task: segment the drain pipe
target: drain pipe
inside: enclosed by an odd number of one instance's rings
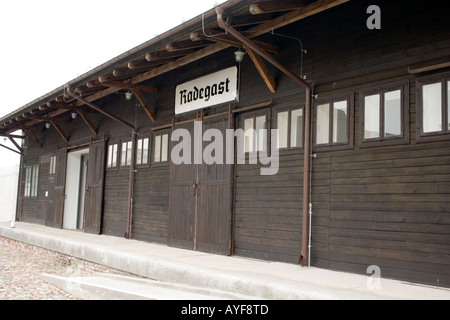
[[[310,198],[309,188],[310,190],[311,162],[312,151],[311,144],[311,121],[312,99],[312,89],[310,85],[293,72],[288,69],[280,63],[269,54],[247,38],[226,23],[223,17],[224,9],[218,6],[216,9],[218,25],[241,42],[245,46],[249,48],[258,54],[285,74],[305,88],[306,92],[305,122],[306,122],[305,134],[304,167],[303,198],[303,202],[302,237],[302,245],[301,254],[299,258],[299,264],[303,266],[310,265],[309,250],[309,220]]]

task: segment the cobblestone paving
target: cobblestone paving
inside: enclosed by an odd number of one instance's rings
[[[88,276],[99,272],[103,273],[126,274],[119,271],[54,252],[1,237],[0,238],[0,300],[78,300],[77,298],[58,288],[40,279],[40,275],[44,273],[65,276],[77,275],[78,276]]]

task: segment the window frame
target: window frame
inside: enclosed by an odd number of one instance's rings
[[[124,139],[120,141],[120,144],[118,154],[118,165],[120,169],[124,168],[125,169],[129,169],[132,164],[133,157],[132,153],[133,153],[133,144],[132,140],[128,139]],[[125,157],[125,164],[123,163],[124,149],[124,144],[126,144]]]
[[[170,164],[171,154],[171,131],[169,130],[161,130],[153,132],[153,133],[151,137],[151,153],[150,164],[152,167],[157,166],[166,166]],[[156,138],[159,136],[163,137],[163,136],[167,135],[168,139],[167,144],[167,160],[163,161],[162,160],[156,161],[155,157],[156,153]],[[161,139],[160,145],[161,148],[164,139]],[[160,153],[162,151],[162,147],[160,151]],[[159,155],[161,156],[163,154],[162,153]]]
[[[120,141],[115,140],[108,143],[107,147],[106,158],[106,167],[107,171],[115,171],[119,170],[121,159],[121,145]],[[115,166],[111,166],[110,148],[113,146],[116,146],[117,149],[115,157],[116,157],[116,164]]]
[[[313,150],[317,152],[335,150],[339,150],[354,149],[354,93],[350,94],[327,95],[326,97],[317,99],[314,103],[313,118]],[[347,101],[347,108],[348,112],[347,117],[347,142],[333,142],[333,128],[334,118],[333,113],[334,107],[333,109],[334,104],[344,101]],[[325,104],[329,104],[330,106],[329,111],[330,115],[329,122],[329,142],[325,144],[317,144],[317,137],[318,139],[317,131],[318,107]]]
[[[39,192],[39,174],[40,166],[38,165],[28,165],[23,169],[25,169],[24,182],[24,192],[23,194],[24,198],[38,198]]]
[[[144,168],[149,167],[152,159],[151,157],[152,153],[152,136],[150,135],[146,135],[144,136],[140,136],[136,141],[137,146],[136,147],[136,155],[135,159],[136,159],[135,163],[136,167],[140,168]],[[146,161],[144,164],[143,162],[139,163],[139,160],[144,160],[144,153],[142,153],[141,159],[138,158],[139,153],[141,149],[142,145],[140,142],[141,140],[143,144],[145,140],[148,140],[147,145],[147,154]],[[142,149],[142,151],[144,150],[146,149]]]
[[[419,143],[423,142],[436,141],[450,140],[450,102],[450,98],[448,93],[450,88],[450,72],[444,72],[446,73],[441,73],[423,77],[416,79],[416,116],[417,114],[416,123],[416,141]],[[423,87],[427,85],[435,84],[440,82],[442,91],[441,94],[441,112],[443,129],[441,131],[429,132],[424,132],[423,117]]]
[[[410,104],[409,99],[410,94],[409,89],[409,81],[404,81],[383,85],[375,86],[359,91],[360,107],[360,116],[359,123],[360,127],[359,134],[359,148],[396,145],[409,144],[410,140],[409,132],[410,132],[409,126],[410,122],[409,109]],[[389,137],[385,137],[385,94],[392,92],[397,91],[400,90],[401,100],[400,108],[401,106],[401,117],[400,121],[402,134]],[[380,94],[380,109],[379,118],[380,122],[379,124],[380,136],[376,138],[365,139],[365,111],[366,113],[365,97]]]
[[[56,155],[52,155],[50,156],[49,171],[49,176],[52,176],[56,175],[56,163],[57,159]]]
[[[301,106],[292,106],[280,108],[277,108],[273,110],[274,115],[273,120],[274,123],[273,128],[275,129],[279,129],[278,125],[279,125],[278,117],[280,113],[288,112],[287,126],[288,124],[287,133],[287,147],[279,148],[277,139],[277,147],[279,152],[298,151],[304,151],[305,141],[305,105]],[[292,146],[292,113],[298,110],[302,110],[302,118],[303,122],[302,125],[302,131],[301,146]]]

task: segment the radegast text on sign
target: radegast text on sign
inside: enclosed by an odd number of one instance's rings
[[[175,113],[176,115],[205,108],[238,100],[238,71],[237,67],[232,67],[209,75],[177,86],[176,90]]]

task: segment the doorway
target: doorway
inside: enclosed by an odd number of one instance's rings
[[[68,153],[67,158],[66,188],[64,203],[64,211],[63,228],[71,230],[84,230],[84,214],[86,194],[86,188],[89,159],[89,149],[85,149]]]
[[[232,255],[232,237],[231,233],[232,211],[232,181],[233,165],[223,164],[186,164],[176,165],[171,163],[171,177],[168,244],[172,246],[198,251],[228,255]],[[225,132],[229,125],[229,118],[203,121],[203,131],[213,128],[221,131],[225,137]],[[182,126],[190,132],[194,138],[194,130],[193,125]]]

